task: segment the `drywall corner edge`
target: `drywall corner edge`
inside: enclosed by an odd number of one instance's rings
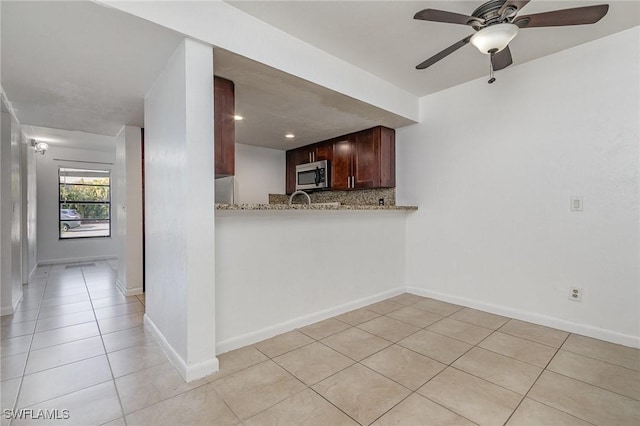
[[[21,291],[19,296],[12,305],[6,305],[1,307],[0,310],[0,316],[10,315],[14,314],[17,310],[18,305],[19,305],[23,298],[23,292]]]
[[[144,318],[144,325],[152,334],[157,340],[165,354],[171,363],[177,370],[186,382],[191,382],[215,373],[219,370],[219,361],[217,356],[202,362],[189,364],[185,362],[169,343],[164,336],[150,318],[145,313]]]

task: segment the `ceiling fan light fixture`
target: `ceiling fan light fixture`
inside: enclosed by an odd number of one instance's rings
[[[480,30],[471,37],[470,41],[481,53],[486,54],[496,53],[504,49],[509,43],[518,33],[519,27],[516,25],[508,23],[499,24],[491,25]]]

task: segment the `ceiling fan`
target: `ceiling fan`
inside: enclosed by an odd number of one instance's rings
[[[470,16],[457,13],[433,9],[425,9],[416,13],[414,19],[438,22],[459,24],[471,26],[477,32],[457,42],[416,66],[417,69],[424,69],[432,65],[469,43],[475,46],[482,53],[490,55],[490,83],[494,83],[493,71],[501,70],[512,64],[512,57],[508,44],[517,34],[520,29],[539,27],[564,26],[591,24],[598,22],[608,11],[609,5],[605,4],[558,10],[522,16],[518,16],[519,11],[531,0],[491,0],[479,6]]]

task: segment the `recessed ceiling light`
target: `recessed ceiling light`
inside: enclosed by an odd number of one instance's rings
[[[244,117],[240,115],[234,115],[234,117],[233,117],[235,121],[240,121],[244,119]]]
[[[295,135],[292,133],[289,133],[285,134],[285,137],[289,139],[291,139],[295,138]]]

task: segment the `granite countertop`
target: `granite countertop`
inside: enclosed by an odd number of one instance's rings
[[[335,211],[346,210],[370,210],[393,211],[414,211],[419,208],[416,206],[389,206],[367,205],[334,205],[312,204],[310,207],[305,204],[294,204],[290,206],[287,204],[231,204],[215,203],[215,210],[267,210],[276,211],[299,210],[331,210]]]

